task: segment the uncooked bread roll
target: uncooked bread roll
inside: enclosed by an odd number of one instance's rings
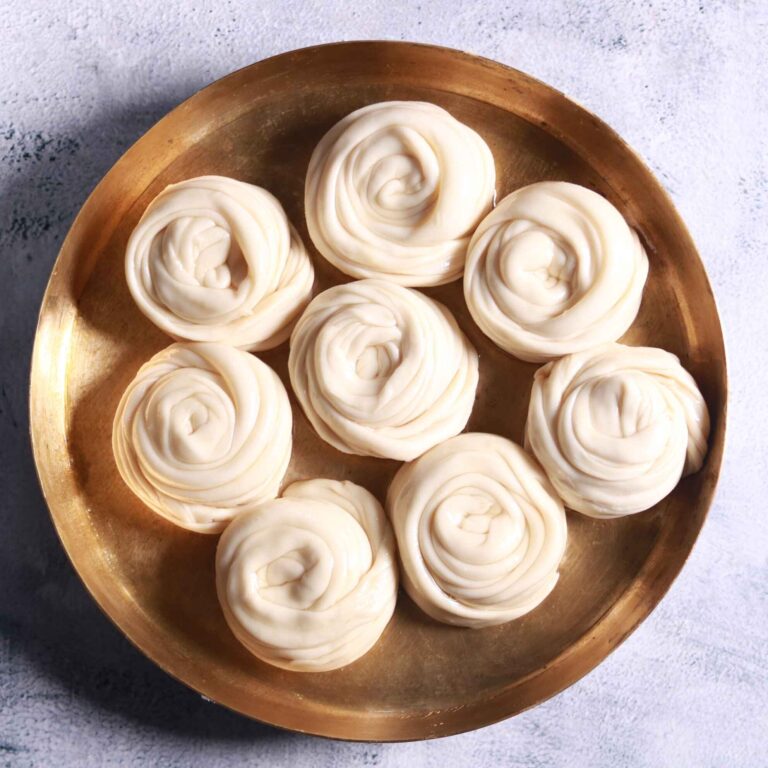
[[[295,327],[290,344],[289,369],[292,386],[310,422],[322,438],[343,452],[409,461],[464,428],[472,410],[478,379],[478,355],[445,307],[420,293],[382,280],[364,280],[336,286],[315,297]]]
[[[314,277],[312,264],[296,230],[291,226],[279,202],[269,192],[253,185],[220,176],[205,176],[170,185],[151,202],[127,243],[126,274],[129,289],[140,310],[161,329],[177,339],[222,342],[253,351],[272,348],[288,338],[295,320],[310,299]]]
[[[176,343],[163,350],[143,365],[121,398],[115,417],[112,440],[116,464],[126,484],[151,509],[182,528],[204,533],[219,533],[239,511],[276,496],[290,458],[292,443],[292,416],[287,393],[278,376],[258,358],[232,347],[210,343]]]
[[[463,271],[469,237],[479,221],[491,207],[495,191],[495,169],[492,154],[480,135],[431,103],[408,101],[378,103],[357,110],[336,124],[319,143],[310,160],[305,189],[305,208],[310,237],[322,255],[343,272],[356,278],[381,277],[406,286],[432,286],[456,280]]]
[[[413,600],[429,615],[442,622],[476,628],[500,624],[520,617],[537,607],[555,587],[567,537],[564,507],[536,462],[512,441],[493,434],[466,433],[446,441],[399,470],[389,489],[387,505],[394,527],[402,563],[404,586]]]
[[[661,349],[609,343],[588,351],[570,355],[540,368],[535,374],[526,427],[526,439],[565,503],[573,509],[597,518],[617,517],[647,510],[671,492],[682,476],[700,470],[706,453],[709,424],[708,410],[693,378],[683,369],[676,356]]]
[[[542,362],[620,338],[637,316],[648,271],[648,259],[636,233],[628,225],[616,208],[603,197],[584,187],[564,182],[541,182],[522,188],[504,198],[477,228],[469,247],[464,278],[464,295],[473,318],[486,335],[508,352],[528,362]]]
[[[325,671],[348,665],[366,653],[378,640],[394,611],[398,580],[394,537],[381,505],[367,490],[349,482],[319,479],[295,483],[287,488],[282,498],[268,502],[238,517],[226,530],[219,543],[216,560],[217,593],[225,616],[234,634],[254,655],[270,664],[296,671]]]

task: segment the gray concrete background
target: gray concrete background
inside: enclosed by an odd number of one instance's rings
[[[379,0],[249,3],[244,0],[151,0],[114,3],[28,0],[3,0],[0,30],[0,250],[3,266],[1,302],[0,463],[3,481],[0,544],[0,765],[115,766],[345,765],[418,766],[765,766],[768,762],[768,516],[764,510],[768,487],[766,379],[768,310],[768,68],[767,64],[768,5],[758,2],[502,2],[383,3]],[[27,372],[38,304],[59,245],[88,192],[131,142],[178,102],[225,73],[274,53],[324,41],[364,38],[410,39],[462,48],[518,67],[558,87],[605,119],[641,153],[669,190],[695,237],[715,288],[727,336],[731,388],[729,444],[717,499],[696,550],[667,598],[644,625],[591,675],[558,697],[515,719],[468,735],[413,745],[351,745],[286,734],[248,721],[204,701],[159,671],[128,644],[88,598],[57,542],[36,482],[27,437]]]

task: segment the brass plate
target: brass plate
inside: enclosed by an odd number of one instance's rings
[[[40,481],[63,545],[94,599],[134,644],[170,674],[211,699],[251,717],[297,731],[356,740],[405,740],[435,737],[473,729],[513,715],[557,693],[592,669],[641,622],[666,592],[692,548],[711,501],[721,463],[725,430],[726,372],[723,339],[711,288],[690,236],[663,189],[642,162],[609,127],[555,90],[503,65],[451,50],[406,43],[362,42],[308,48],[262,61],[212,84],[175,109],[126,152],[88,198],[62,246],[42,305],[32,364],[31,429]],[[216,600],[213,568],[216,537],[184,532],[145,509],[119,479],[110,448],[111,423],[119,397],[141,363],[170,342],[137,311],[126,288],[122,261],[127,238],[148,202],[169,183],[201,174],[223,174],[262,185],[277,195],[309,245],[302,208],[304,174],[314,145],[338,119],[364,104],[391,99],[422,99],[437,103],[480,132],[493,150],[497,165],[499,197],[524,184],[543,179],[564,179],[591,186],[612,200],[640,232],[650,254],[651,268],[640,315],[625,340],[661,346],[676,353],[698,381],[712,415],[711,446],[705,466],[650,512],[603,523],[569,512],[569,542],[558,586],[541,607],[519,621],[480,631],[451,628],[429,620],[402,594],[395,617],[375,648],[358,663],[328,674],[296,674],[263,665],[243,649],[228,630]],[[481,334],[468,316],[458,282],[426,292],[448,304],[481,353],[481,382],[469,429],[500,433],[520,442],[534,367],[505,355]],[[382,499],[397,462],[348,457],[328,447],[313,433],[295,401],[295,451],[286,481],[313,476],[348,478],[365,485]],[[319,290],[344,279],[315,253]],[[262,356],[287,382],[287,345]]]

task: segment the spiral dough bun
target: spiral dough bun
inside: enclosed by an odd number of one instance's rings
[[[204,533],[219,533],[238,512],[276,496],[290,458],[292,443],[292,416],[287,393],[279,378],[266,364],[239,349],[211,343],[176,343],[157,354],[142,367],[124,393],[118,407],[113,426],[113,449],[118,469],[127,485],[150,509],[183,528]]]
[[[238,517],[221,536],[216,557],[217,592],[227,622],[238,639],[256,656],[269,664],[292,670],[318,672],[340,668],[358,659],[376,643],[395,609],[398,579],[394,537],[381,505],[367,490],[349,482],[315,479],[291,484],[280,499],[270,501]]]
[[[566,182],[540,182],[525,187],[505,197],[478,227],[469,246],[464,279],[464,293],[471,314],[484,333],[506,351],[528,362],[543,362],[620,338],[637,316],[648,271],[648,259],[638,237],[611,202],[591,190]]]
[[[310,237],[321,254],[341,271],[356,278],[381,277],[405,286],[428,286],[446,283],[461,277],[470,235],[492,204],[495,187],[495,164],[488,146],[477,133],[434,104],[412,101],[396,101],[374,104],[355,111],[336,124],[317,145],[309,165],[305,190],[305,208]]]
[[[129,289],[140,310],[161,329],[176,339],[199,341],[219,341],[253,351],[269,349],[287,339],[296,318],[310,300],[314,277],[311,261],[297,233],[289,223],[280,204],[270,193],[256,186],[221,176],[205,176],[170,185],[151,202],[128,241],[125,266]]]
[[[444,442],[399,470],[390,487],[387,503],[399,547],[404,585],[409,595],[426,613],[441,622],[476,628],[500,624],[518,618],[538,606],[553,589],[558,579],[558,568],[565,550],[567,534],[565,509],[537,463],[512,441],[492,434],[465,433]]]
[[[700,470],[706,453],[709,424],[708,409],[692,377],[682,368],[677,357],[661,349],[609,343],[588,351],[570,355],[540,368],[535,374],[526,427],[526,440],[567,505],[575,510],[597,518],[618,517],[647,510],[671,492],[682,476]]]
[[[342,452],[403,460],[411,460],[439,442],[460,432],[466,424],[473,406],[478,379],[478,356],[446,307],[416,291],[380,280],[363,280],[333,287],[314,298],[296,325],[290,343],[289,370],[292,387],[310,422],[323,439]]]

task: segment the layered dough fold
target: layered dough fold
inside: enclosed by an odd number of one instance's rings
[[[291,670],[320,672],[344,666],[364,655],[380,637],[395,608],[398,580],[394,537],[381,505],[366,489],[349,482],[319,479],[293,483],[280,497],[239,516],[224,532],[218,546],[216,560],[217,593],[225,616],[235,635],[254,655],[268,663]]]
[[[597,518],[617,517],[647,510],[671,492],[682,476],[699,470],[706,454],[709,425],[708,409],[696,384],[675,355],[660,349],[609,343],[585,352],[573,354],[541,367],[535,374],[526,427],[526,440],[566,504],[573,509]]]
[[[500,624],[520,617],[539,605],[556,585],[559,565],[565,550],[567,534],[564,508],[538,464],[516,444],[495,434],[465,433],[444,442],[399,470],[390,487],[387,502],[398,544],[405,587],[412,599],[429,615],[442,622],[476,628]]]
[[[293,389],[311,423],[322,438],[342,452],[409,461],[464,428],[473,406],[478,379],[478,355],[447,308],[416,291],[380,280],[363,280],[333,287],[315,297],[296,325],[290,341],[289,371]]]
[[[289,222],[279,202],[264,189],[226,177],[205,176],[170,185],[151,202],[128,241],[125,264],[128,287],[140,310],[156,325],[171,336],[184,340],[224,342],[251,351],[270,349],[288,338],[294,321],[309,301],[314,279],[313,266],[297,232]]]
[[[542,362],[614,340],[623,335],[637,316],[648,271],[648,259],[637,235],[611,203],[593,191],[572,183],[547,181],[532,184],[507,195],[478,226],[469,247],[464,278],[464,294],[472,316],[484,333],[507,352],[529,362]]]
[[[310,237],[321,254],[343,272],[357,278],[381,277],[406,286],[428,286],[451,282],[462,275],[469,238],[480,219],[491,207],[495,189],[495,169],[492,154],[480,135],[434,104],[412,101],[395,101],[369,105],[352,113],[335,125],[316,146],[309,165],[305,189],[305,208]]]
[[[143,365],[121,398],[115,417],[112,438],[114,456],[122,478],[135,494],[154,511],[183,528],[204,533],[219,533],[238,512],[276,496],[290,458],[292,445],[292,416],[287,393],[278,376],[256,357],[232,347],[210,343],[174,343]]]

